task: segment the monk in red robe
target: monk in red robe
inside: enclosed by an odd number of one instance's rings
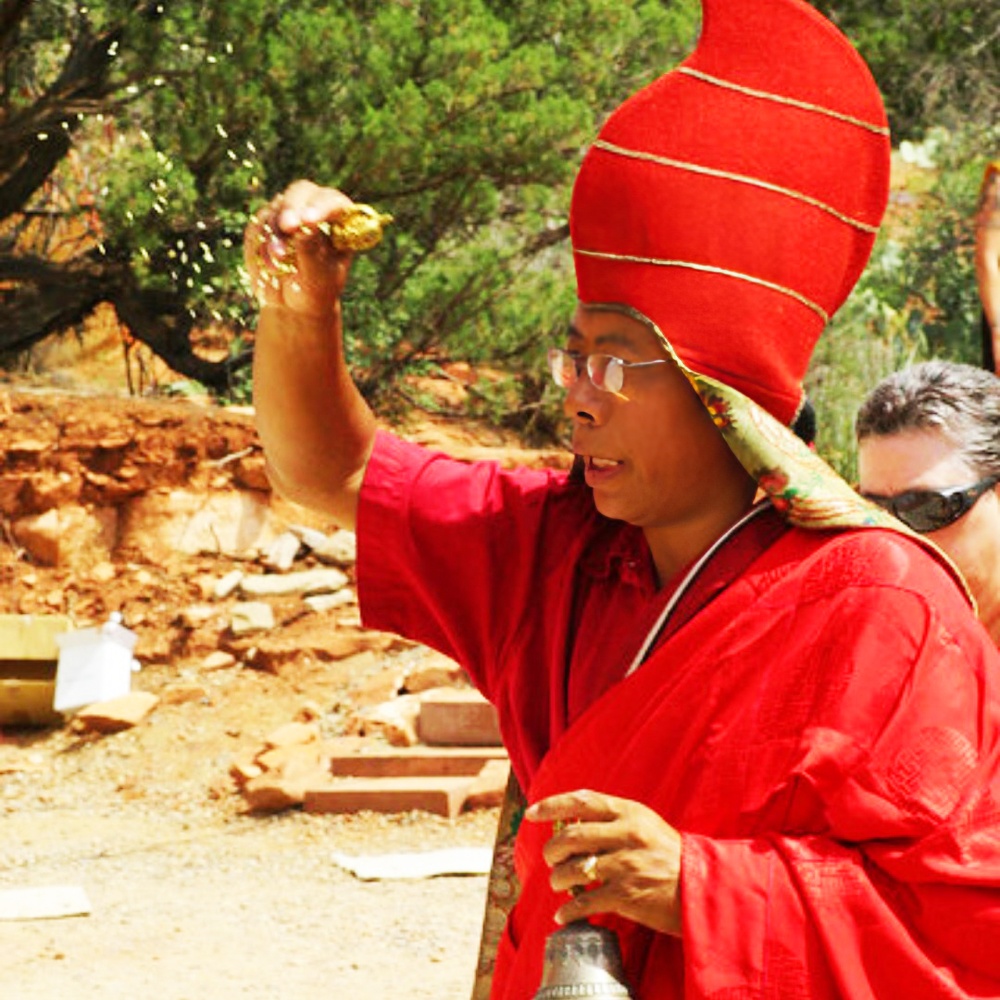
[[[1000,997],[1000,662],[958,572],[934,546],[849,489],[792,431],[803,405],[802,378],[822,327],[852,289],[869,255],[887,200],[889,142],[882,102],[862,60],[835,28],[801,0],[705,0],[702,39],[686,62],[625,102],[606,123],[581,165],[569,213],[579,302],[563,343],[548,352],[552,377],[564,390],[576,461],[571,474],[460,463],[378,430],[343,362],[341,301],[350,259],[325,234],[357,211],[345,193],[299,181],[259,213],[247,232],[247,264],[262,304],[254,371],[258,424],[277,489],[358,530],[358,584],[364,622],[431,645],[459,661],[497,708],[513,766],[530,804],[516,834],[516,869],[521,888],[490,969],[493,998],[529,1000],[540,986],[546,942],[559,925],[586,919],[616,932],[628,988],[636,999]]]

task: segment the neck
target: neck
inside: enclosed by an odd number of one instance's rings
[[[656,573],[658,587],[662,587],[701,556],[715,541],[746,514],[753,504],[756,493],[756,483],[748,477],[744,485],[722,501],[702,509],[692,511],[689,516],[666,525],[645,528],[644,533],[650,549]]]
[[[986,600],[985,596],[978,601],[979,616],[996,646],[1000,649],[1000,599]]]

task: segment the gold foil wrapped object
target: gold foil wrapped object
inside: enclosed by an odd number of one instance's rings
[[[346,209],[336,221],[303,225],[298,232],[304,236],[317,232],[326,237],[337,251],[355,253],[372,249],[380,242],[384,227],[392,221],[392,216],[380,213],[370,205],[356,204]],[[261,273],[259,281],[278,289],[283,278],[296,276],[298,272],[298,256],[293,239],[277,232],[269,222],[263,222],[257,230],[256,259]]]
[[[317,228],[326,235],[337,250],[344,252],[362,252],[374,248],[381,240],[384,228],[392,221],[392,216],[380,213],[370,205],[356,204],[345,210],[336,221],[320,223]]]

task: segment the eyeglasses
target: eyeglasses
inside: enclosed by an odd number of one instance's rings
[[[630,363],[614,356],[603,354],[582,355],[556,348],[548,350],[549,369],[555,384],[561,388],[568,389],[578,381],[585,372],[594,386],[601,390],[613,393],[621,392],[624,382],[625,370],[667,363],[668,359],[659,359],[643,362]]]
[[[933,532],[952,524],[967,513],[984,494],[1000,482],[1000,477],[989,477],[970,486],[946,488],[937,490],[917,490],[904,492],[893,496],[883,496],[863,492],[862,496],[891,513],[911,529],[919,533]]]

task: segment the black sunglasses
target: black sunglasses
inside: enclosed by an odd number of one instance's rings
[[[863,492],[862,496],[891,513],[911,529],[919,533],[925,533],[939,530],[953,523],[967,513],[983,495],[1000,481],[1000,477],[989,477],[970,486],[946,488],[937,490],[919,490],[909,491],[892,496],[883,496]]]

